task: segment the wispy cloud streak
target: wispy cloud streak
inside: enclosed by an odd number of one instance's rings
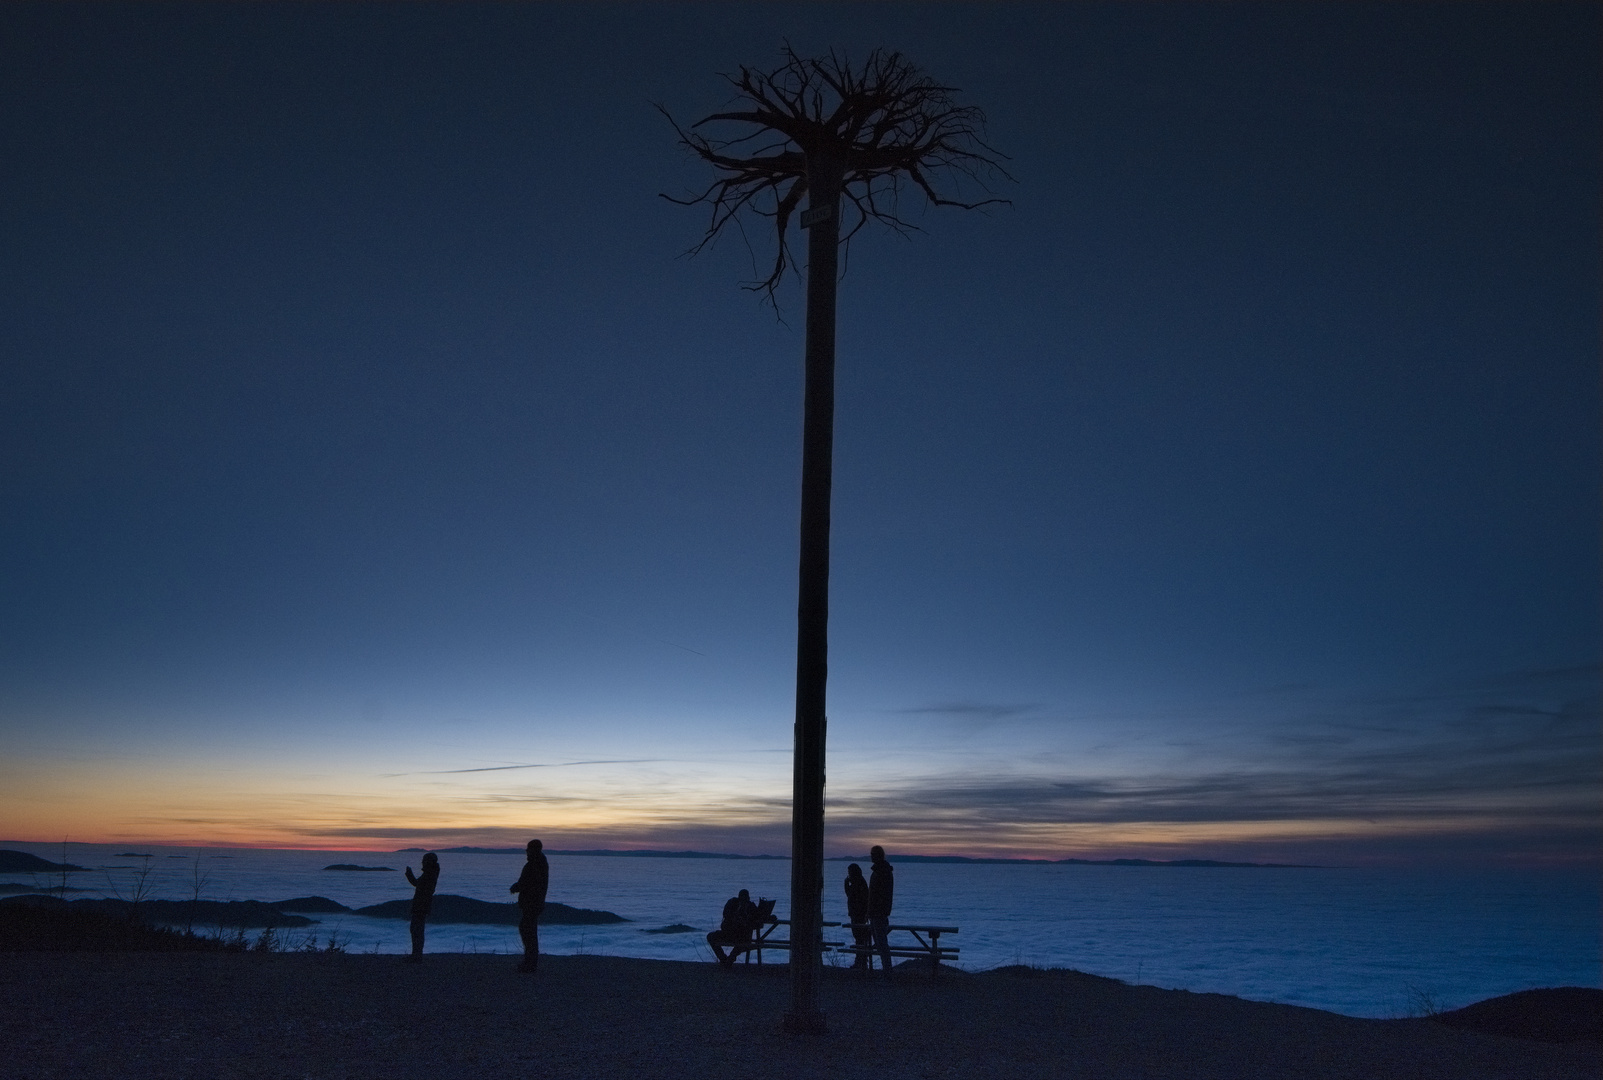
[[[1042,708],[1041,703],[984,702],[976,701],[952,701],[948,702],[889,710],[893,713],[901,715],[921,715],[966,720],[994,721],[1008,719],[1033,713]]]
[[[453,769],[381,774],[386,778],[422,775],[450,775],[532,769],[563,768],[600,765],[656,763],[667,759],[652,758],[648,759],[602,759],[547,763],[526,763]]]
[[[1481,684],[1404,697],[1357,702],[1222,737],[1218,727],[1199,728],[1196,737],[1171,743],[1186,750],[1185,760],[1117,776],[1085,775],[1060,757],[1000,769],[933,772],[830,789],[828,805],[831,823],[850,828],[860,823],[918,821],[931,832],[1074,824],[1300,822],[1341,819],[1449,828],[1454,821],[1577,822],[1594,820],[1603,786],[1596,668],[1588,666],[1513,673],[1489,678]],[[1023,706],[950,705],[905,711],[1001,717]]]

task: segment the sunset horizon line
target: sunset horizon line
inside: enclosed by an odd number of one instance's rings
[[[1065,865],[1184,865],[1297,869],[1350,869],[1438,863],[1469,867],[1580,868],[1603,866],[1603,853],[1578,847],[1554,851],[1487,850],[1483,851],[1379,851],[1340,847],[1332,840],[1323,845],[1311,843],[1308,854],[1210,850],[1204,845],[1183,848],[1157,844],[1082,848],[1063,854],[929,846],[911,850],[884,844],[891,861],[942,863]],[[185,842],[121,839],[69,839],[0,839],[0,848],[16,845],[45,850],[55,848],[69,854],[72,848],[127,847],[127,857],[140,857],[146,853],[132,849],[162,849],[173,859],[180,850],[191,856],[208,851],[295,852],[362,855],[406,855],[432,851],[447,854],[519,854],[522,847],[503,844],[455,844],[432,846],[382,847],[228,841]],[[680,858],[737,861],[789,861],[788,851],[718,851],[687,847],[607,846],[570,847],[545,844],[547,855],[578,857]],[[825,861],[867,859],[866,848],[826,852]],[[1320,846],[1330,849],[1323,860],[1315,852]]]

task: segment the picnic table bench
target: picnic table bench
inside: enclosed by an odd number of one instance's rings
[[[792,946],[792,941],[772,939],[771,935],[781,926],[790,927],[790,920],[782,919],[771,919],[766,923],[757,929],[750,943],[724,946],[734,955],[745,954],[745,962],[750,963],[752,953],[756,954],[759,967],[762,963],[762,951],[766,949],[789,951]],[[842,942],[823,941],[823,945],[826,952],[832,948],[842,946]],[[840,926],[840,923],[822,923],[823,927]]]
[[[889,926],[889,932],[903,931],[912,934],[918,944],[890,943],[889,952],[892,957],[930,959],[932,978],[938,974],[941,959],[954,959],[960,954],[957,947],[940,944],[940,935],[959,933],[958,927],[920,926],[898,924]],[[853,945],[840,947],[840,951],[868,957],[871,964],[878,951],[871,945]],[[871,924],[861,923],[857,924],[844,924],[853,930],[870,930]]]
[[[939,944],[941,935],[959,933],[958,927],[899,925],[889,926],[889,932],[903,931],[912,934],[917,944],[891,943],[890,956],[931,960],[933,977],[937,976],[941,959],[954,959],[960,954],[957,947]],[[733,958],[744,954],[746,963],[750,964],[752,955],[756,955],[758,966],[762,965],[762,951],[767,950],[790,950],[793,943],[787,939],[776,939],[771,937],[780,926],[790,927],[790,920],[771,918],[755,930],[749,943],[723,945]],[[847,945],[843,942],[826,940],[822,942],[824,952],[835,951],[869,956],[870,964],[877,951],[871,946]],[[823,922],[820,926],[868,930],[871,924],[852,924],[836,922]]]

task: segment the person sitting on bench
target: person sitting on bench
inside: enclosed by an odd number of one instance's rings
[[[751,901],[748,890],[742,889],[737,896],[731,898],[724,906],[720,928],[707,934],[707,940],[721,965],[732,968],[737,956],[748,949],[752,942],[754,933],[767,921],[772,921],[773,901],[765,901],[761,907]],[[727,955],[724,951],[726,947],[730,950]]]

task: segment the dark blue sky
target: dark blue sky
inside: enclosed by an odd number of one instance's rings
[[[692,120],[727,103],[717,72],[776,62],[778,50],[898,48],[989,114],[991,140],[1009,156],[1011,209],[929,213],[914,241],[866,231],[852,245],[840,306],[830,717],[830,852],[881,838],[915,851],[1382,857],[1446,851],[1468,858],[1596,856],[1599,793],[1599,8],[1590,5],[526,6],[19,5],[0,8],[0,746],[0,834],[355,845],[513,837],[781,852],[787,848],[800,418],[801,290],[785,287],[780,322],[737,284],[755,275],[738,237],[690,261],[704,217],[659,199],[705,182],[652,104]]]

